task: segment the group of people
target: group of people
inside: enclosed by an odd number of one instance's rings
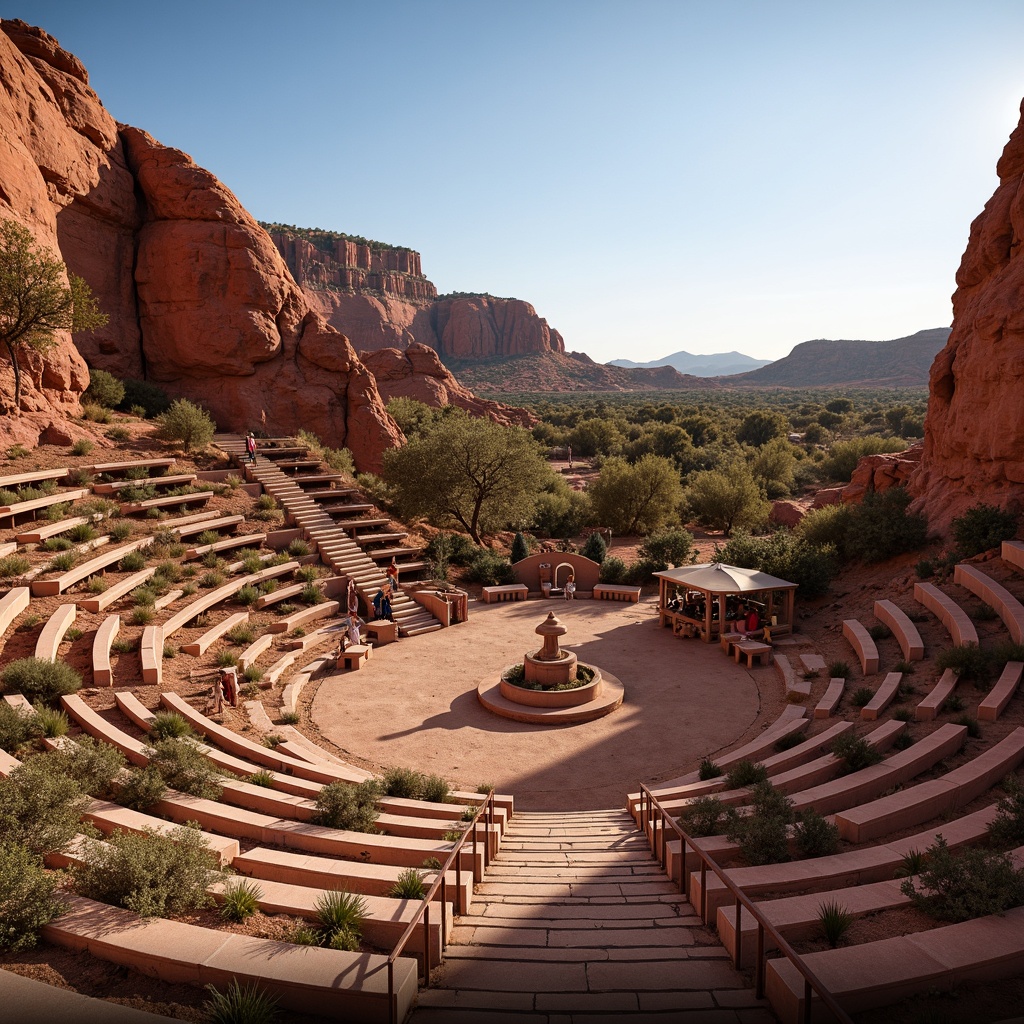
[[[724,621],[734,631],[748,635],[758,632],[762,627],[762,615],[757,605],[734,595],[730,595],[725,598],[725,610]],[[707,611],[706,598],[703,592],[695,591],[682,594],[677,589],[667,605],[668,609],[680,612],[688,618],[701,622],[705,620]],[[720,619],[720,607],[721,599],[712,600],[711,613],[711,621],[716,622]]]

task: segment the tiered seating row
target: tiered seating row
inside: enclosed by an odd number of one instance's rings
[[[916,583],[914,587],[914,599],[936,615],[948,630],[955,645],[962,646],[970,643],[978,644],[978,637],[976,628],[964,610],[936,586],[926,583]]]
[[[1024,635],[1024,606],[1007,589],[974,566],[959,564],[954,569],[954,582],[966,588],[997,611],[1002,619],[1014,642],[1020,644]]]

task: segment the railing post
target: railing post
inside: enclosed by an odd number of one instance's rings
[[[430,988],[431,961],[430,954],[430,901],[426,899],[424,910],[424,988]]]
[[[757,933],[757,960],[755,972],[755,991],[756,995],[759,999],[764,997],[765,965],[765,947],[764,928],[763,924],[759,919]]]
[[[741,922],[742,904],[738,898],[735,905],[735,920],[734,924],[736,947],[735,966],[737,970],[742,970],[742,943]]]
[[[390,957],[387,964],[388,984],[388,994],[389,1024],[398,1024],[397,1019],[397,1000],[394,988],[394,964]]]
[[[441,933],[439,943],[439,962],[443,960],[443,956],[446,945],[447,924],[446,917],[446,873],[442,873],[440,890],[441,898]]]
[[[803,1020],[804,1024],[811,1024],[812,1014],[812,987],[809,979],[804,976],[804,1001]]]
[[[478,883],[481,879],[477,877],[477,859],[478,845],[477,841],[479,816],[474,820],[472,829],[473,845],[472,849],[473,855],[473,873],[474,883]]]
[[[707,862],[701,854],[701,867],[700,871],[701,879],[701,906],[699,910],[702,921],[707,925],[707,888],[706,884],[707,872]]]

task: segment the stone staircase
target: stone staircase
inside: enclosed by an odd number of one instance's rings
[[[737,1024],[767,1024],[775,1019],[764,1000],[757,1000],[746,978],[734,969],[726,952],[664,874],[630,816],[622,810],[576,812],[515,812],[484,881],[476,886],[472,912],[459,918],[443,964],[435,971],[430,989],[421,990],[410,1024],[568,1024],[618,1020]]]
[[[221,434],[215,437],[214,443],[237,460],[251,480],[257,481],[283,508],[288,519],[303,531],[304,536],[316,544],[321,560],[337,574],[353,579],[366,607],[371,608],[372,597],[387,579],[380,565],[369,556],[354,537],[290,476],[282,471],[273,460],[258,454],[255,467],[245,462],[245,440],[242,436]],[[438,620],[400,590],[392,599],[392,611],[400,636],[411,637],[443,628]]]

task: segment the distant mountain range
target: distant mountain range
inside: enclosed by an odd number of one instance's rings
[[[636,362],[625,359],[612,360],[607,365],[628,368],[652,368],[664,366],[673,367],[681,373],[701,377],[727,376],[747,372],[767,365],[772,361],[755,359],[736,351],[710,354],[692,354],[685,351],[679,351],[662,358],[647,362]]]
[[[788,356],[757,369],[724,379],[720,382],[727,385],[800,387],[831,386],[927,386],[931,364],[948,339],[950,328],[944,327],[919,331],[911,336],[878,342],[858,340],[813,340],[797,344]]]

